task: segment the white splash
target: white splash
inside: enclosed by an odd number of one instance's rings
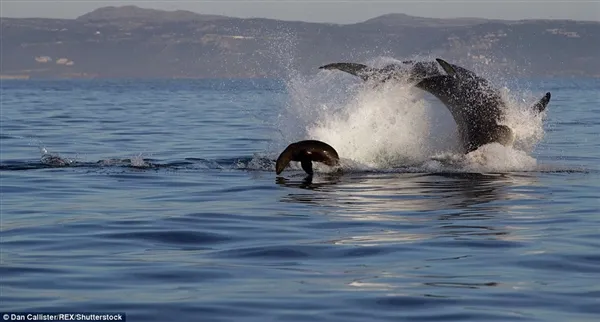
[[[503,123],[511,128],[515,134],[514,148],[531,153],[538,143],[542,140],[545,133],[543,127],[543,119],[545,112],[538,114],[531,108],[543,96],[535,97],[531,92],[525,92],[520,94],[512,93],[505,87],[501,89],[501,94],[507,103],[507,109]]]
[[[282,149],[292,142],[307,139],[321,140],[333,146],[342,157],[342,167],[357,170],[384,170],[397,167],[418,167],[424,171],[499,172],[529,170],[536,167],[536,159],[528,155],[544,135],[542,117],[534,115],[530,108],[539,98],[522,99],[505,89],[501,92],[509,104],[506,119],[502,122],[514,130],[516,136],[514,147],[505,147],[498,144],[491,144],[465,155],[460,154],[460,145],[454,121],[446,107],[430,95],[407,84],[389,83],[382,86],[374,86],[355,77],[339,71],[322,71],[311,78],[295,77],[288,82],[289,102],[279,117],[277,125],[283,137],[281,142],[277,142],[278,148]]]
[[[152,165],[149,163],[145,161],[147,160],[144,160],[144,155],[141,153],[140,153],[136,155],[132,157],[131,156],[130,163],[131,161],[131,166],[135,167],[142,168],[150,167]]]

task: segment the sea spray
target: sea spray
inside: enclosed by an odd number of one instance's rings
[[[293,142],[306,139],[321,140],[333,146],[341,156],[342,166],[348,170],[377,170],[386,171],[393,168],[419,168],[425,172],[451,171],[468,172],[487,172],[528,171],[536,166],[536,160],[529,155],[543,136],[543,118],[532,111],[530,107],[537,101],[530,93],[514,93],[501,86],[502,95],[508,104],[505,118],[500,122],[511,127],[516,135],[514,147],[506,147],[492,143],[466,155],[460,154],[460,144],[455,124],[447,108],[432,96],[406,82],[391,82],[381,85],[376,85],[339,71],[321,71],[313,76],[296,75],[287,81],[288,99],[278,118],[276,126],[283,135],[277,145],[281,149]],[[376,66],[392,62],[388,57],[369,64]]]
[[[538,113],[531,107],[543,97],[541,92],[537,96],[527,91],[523,92],[519,94],[513,93],[507,88],[503,87],[500,92],[507,103],[507,107],[504,120],[501,121],[508,126],[514,131],[515,135],[514,149],[521,150],[530,153],[534,150],[538,143],[543,139],[545,132],[543,127],[543,123],[545,112]]]
[[[365,85],[352,101],[342,107],[336,107],[336,112],[325,116],[308,125],[307,129],[308,135],[315,139],[327,142],[336,148],[339,154],[367,166],[381,169],[390,167],[411,165],[423,162],[431,153],[455,146],[452,141],[448,144],[434,136],[430,116],[432,111],[430,106],[422,99],[416,99],[416,94],[411,87],[391,83],[375,90]]]

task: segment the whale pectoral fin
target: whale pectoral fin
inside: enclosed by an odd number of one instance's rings
[[[290,161],[300,161],[303,169],[307,174],[313,175],[312,162],[320,162],[330,166],[337,166],[339,163],[339,156],[333,147],[323,142],[315,140],[307,140],[290,144],[279,156],[276,162],[276,173],[279,174],[287,167]]]
[[[357,63],[333,63],[322,66],[320,66],[319,69],[324,69],[329,70],[336,69],[350,74],[356,76],[360,77],[363,81],[367,81],[369,77],[369,74],[373,73],[375,70],[371,68],[366,65]]]
[[[449,63],[442,59],[438,58],[436,58],[436,60],[448,75],[453,77],[457,75],[457,72],[455,68]]]
[[[332,63],[322,66],[320,66],[319,69],[328,69],[326,70],[336,69],[355,75],[364,70],[370,68],[366,65],[357,63]]]
[[[532,109],[539,113],[543,112],[548,104],[551,98],[551,93],[549,92],[547,92],[544,97],[537,102],[537,103],[532,106]]]

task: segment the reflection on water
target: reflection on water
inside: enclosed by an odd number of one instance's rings
[[[281,198],[281,202],[327,207],[329,220],[346,221],[359,221],[367,223],[380,223],[384,228],[373,229],[367,234],[348,236],[332,241],[335,245],[348,244],[366,246],[372,246],[395,243],[409,243],[428,239],[449,238],[456,240],[491,240],[514,241],[533,237],[517,234],[525,229],[516,225],[506,225],[507,216],[517,218],[524,212],[531,211],[527,205],[517,204],[511,201],[534,199],[539,197],[521,187],[535,187],[537,177],[518,174],[495,174],[451,173],[425,174],[403,173],[375,173],[377,174],[327,175],[290,180],[279,177],[276,182],[280,185],[292,189],[290,193]],[[423,225],[420,231],[409,231],[405,228],[410,224],[413,229],[415,224]]]
[[[293,187],[310,190],[314,190],[318,191],[329,186],[335,185],[340,182],[342,178],[342,174],[336,172],[331,174],[324,174],[321,181],[316,181],[314,177],[315,176],[307,175],[301,180],[291,180],[284,177],[278,176],[276,179],[276,183],[283,186],[289,187]]]
[[[362,174],[345,176],[334,174],[312,177],[308,176],[301,180],[290,180],[279,176],[276,181],[279,185],[291,188],[299,188],[304,190],[291,192],[280,201],[285,202],[293,202],[317,204],[342,207],[346,210],[363,211],[367,213],[394,211],[429,211],[456,209],[466,212],[474,212],[486,210],[503,210],[500,202],[533,197],[511,188],[522,186],[530,186],[535,184],[536,178],[532,176],[504,174],[492,175],[470,173],[466,174],[454,173],[442,174],[379,173],[375,174]]]

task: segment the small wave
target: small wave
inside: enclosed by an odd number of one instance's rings
[[[536,160],[523,152],[502,146],[498,144],[492,144],[481,148],[466,155],[447,153],[438,154],[422,162],[395,166],[386,168],[368,166],[350,159],[342,158],[340,168],[335,168],[316,163],[314,169],[317,174],[328,175],[386,173],[419,173],[438,174],[453,173],[458,174],[520,172],[560,173],[588,173],[596,171],[583,168],[572,168],[549,164],[538,164]],[[56,154],[51,157],[45,156],[40,160],[8,160],[0,163],[0,171],[18,171],[54,168],[114,169],[157,170],[161,169],[170,170],[192,170],[196,171],[217,170],[227,170],[275,172],[275,158],[258,154],[252,157],[246,157],[219,159],[212,160],[199,158],[189,158],[165,162],[154,159],[127,158],[123,159],[108,158],[93,162],[84,162],[62,158]],[[291,162],[287,170],[288,176],[297,176],[304,177],[305,173],[297,162]]]

